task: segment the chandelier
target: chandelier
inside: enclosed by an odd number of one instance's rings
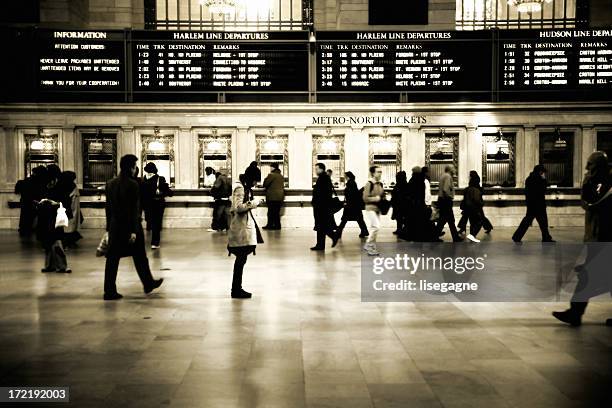
[[[508,0],[508,4],[516,7],[519,13],[536,13],[541,11],[543,3],[550,3],[552,0]]]
[[[200,4],[207,7],[211,14],[216,14],[221,15],[234,13],[236,8],[236,0],[200,0]]]

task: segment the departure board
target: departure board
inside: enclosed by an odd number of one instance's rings
[[[125,75],[125,36],[123,31],[73,31],[39,30],[36,35],[37,81],[38,90],[42,93],[64,92],[81,94],[85,92],[116,93],[123,95],[126,90]]]
[[[571,96],[588,91],[588,95],[603,93],[609,94],[612,89],[612,29],[587,30],[571,29],[562,30],[501,30],[499,34],[498,57],[498,88],[500,92],[519,93],[519,97],[525,99],[541,98],[546,93],[557,96]]]
[[[317,32],[317,92],[492,92],[492,58],[493,39],[491,31],[468,32],[464,31],[448,31],[444,32]]]
[[[275,92],[308,91],[308,41],[307,32],[241,32],[133,31],[131,44],[133,68],[132,71],[132,88],[134,93],[151,92],[155,93],[222,92]]]

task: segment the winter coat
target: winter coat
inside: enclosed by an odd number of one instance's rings
[[[465,211],[475,213],[480,212],[484,205],[484,201],[482,195],[482,190],[477,186],[468,186],[463,193],[463,200],[460,208]]]
[[[285,193],[284,182],[284,178],[279,169],[275,169],[266,177],[263,183],[263,186],[266,192],[266,201],[273,202],[280,202],[284,201]]]
[[[532,172],[527,178],[525,182],[525,193],[527,205],[528,208],[539,210],[546,208],[546,200],[545,196],[547,187],[547,183],[545,179],[540,176],[539,174]]]
[[[245,187],[240,183],[236,183],[233,190],[232,197],[232,203],[230,211],[231,218],[228,233],[228,248],[244,247],[257,245],[257,239],[255,222],[251,210],[257,207],[257,203],[251,200],[245,200]]]
[[[326,173],[322,173],[318,178],[313,188],[312,199],[313,212],[315,224],[315,230],[320,231],[330,231],[334,229],[336,225],[331,207],[332,202],[333,186],[330,178]]]
[[[137,235],[137,241],[143,240],[144,236],[141,223],[140,190],[139,183],[136,179],[122,173],[117,177],[107,182],[106,187],[106,203],[105,207],[106,219],[106,229],[109,235],[107,256],[111,255],[118,256],[130,256],[132,251],[132,246],[140,243],[129,244],[129,239],[132,233]]]
[[[612,195],[606,197],[606,193],[612,186],[612,177],[609,175],[598,177],[586,177],[582,185],[581,196],[585,210],[585,227],[584,242],[612,242]]]
[[[361,213],[364,207],[362,195],[357,186],[356,182],[354,180],[348,179],[344,191],[345,205],[343,211],[342,219],[348,221],[357,221],[363,217]]]

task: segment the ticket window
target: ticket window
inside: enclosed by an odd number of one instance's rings
[[[401,152],[400,147],[401,135],[395,135],[384,136],[374,135],[370,135],[369,140],[370,166],[377,165],[382,171],[382,176],[381,180],[385,188],[394,187],[396,175],[401,169]]]
[[[612,130],[608,130],[606,131],[597,131],[597,150],[602,151],[606,153],[608,157],[608,161],[612,164]]]
[[[313,163],[323,163],[326,167],[328,174],[331,170],[331,179],[333,184],[336,188],[344,186],[345,181],[344,172],[344,136],[313,136]],[[317,178],[316,169],[313,168],[313,184],[315,183]]]
[[[282,135],[270,136],[264,135],[257,135],[256,138],[257,151],[256,152],[257,162],[262,174],[262,183],[265,178],[272,170],[272,164],[278,164],[280,172],[284,177],[284,183],[287,188],[289,184],[288,147],[288,135]]]
[[[39,166],[46,166],[52,164],[59,164],[58,138],[58,134],[40,134],[27,134],[24,136],[25,146],[25,156],[24,160],[25,166],[25,176],[28,177],[32,174],[32,169],[33,169]]]
[[[82,133],[83,159],[83,183],[84,187],[97,188],[105,185],[106,182],[116,176],[117,172],[117,165],[116,134],[106,134],[98,133]]]
[[[573,132],[562,132],[557,130],[550,132],[540,132],[539,157],[539,161],[545,168],[547,172],[546,176],[548,182],[551,186],[570,187],[573,185]]]
[[[231,163],[231,135],[199,135],[199,186],[205,188],[211,188],[215,179],[214,175],[217,171],[231,179],[232,170]],[[213,169],[213,176],[206,176],[206,170],[209,167]]]
[[[515,166],[515,147],[516,133],[506,133],[500,132],[492,134],[483,134],[483,169],[482,182],[483,186],[494,187],[512,187],[516,185]]]
[[[151,162],[155,164],[158,170],[158,174],[164,177],[171,186],[173,186],[175,182],[174,155],[174,135],[161,135],[157,136],[142,136],[142,167],[140,171],[142,176],[143,170],[147,163]]]
[[[456,171],[455,176],[455,183],[457,182],[458,166],[458,151],[459,137],[458,133],[442,133],[433,134],[426,134],[426,163],[429,169],[430,180],[432,184],[438,184],[441,177],[444,173],[447,165],[454,165]]]

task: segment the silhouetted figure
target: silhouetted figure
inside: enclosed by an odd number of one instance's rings
[[[45,251],[45,266],[41,271],[45,273],[48,272],[71,273],[72,271],[68,268],[67,259],[62,242],[64,234],[64,227],[56,227],[56,221],[58,210],[61,204],[64,208],[68,217],[72,216],[67,208],[69,200],[69,194],[60,182],[61,172],[59,166],[52,164],[47,166],[47,179],[46,192],[43,199],[38,204],[38,209],[37,236],[41,242]]]
[[[152,234],[151,243],[152,249],[158,249],[160,246],[161,233],[164,213],[166,206],[165,198],[173,195],[173,193],[164,177],[159,175],[157,167],[153,162],[148,162],[144,169],[145,173],[141,187],[141,195],[142,203],[145,213],[149,213],[149,222]]]
[[[264,229],[275,230],[280,230],[281,228],[280,214],[285,195],[284,178],[280,171],[278,163],[271,164],[272,170],[264,180],[263,185],[266,195],[266,203],[268,210],[267,214],[268,218],[267,225],[263,227]]]
[[[469,221],[470,223],[470,232],[467,236],[467,239],[473,242],[480,242],[477,237],[478,234],[482,226],[482,218],[484,202],[482,195],[482,190],[480,184],[480,178],[476,171],[471,171],[468,187],[464,190],[463,197],[461,204],[461,209]]]
[[[139,184],[136,178],[138,171],[136,156],[129,154],[122,157],[120,161],[120,175],[106,183],[106,229],[108,233],[108,248],[106,256],[104,287],[104,300],[114,300],[121,299],[122,295],[117,292],[116,279],[120,258],[129,256],[133,257],[133,262],[146,294],[162,285],[163,279],[154,279],[151,273],[149,263],[145,249],[144,234],[141,223],[141,216]]]
[[[216,179],[214,184],[210,191],[210,193],[214,200],[213,207],[213,213],[211,227],[208,231],[221,231],[229,229],[229,210],[231,206],[230,197],[232,193],[232,188],[231,183],[228,177],[220,172],[216,172]]]
[[[561,312],[553,312],[553,316],[560,320],[573,326],[579,326],[590,298],[607,292],[612,293],[612,278],[610,274],[609,264],[604,260],[597,259],[607,248],[603,244],[597,245],[596,242],[612,242],[612,180],[607,154],[598,150],[589,156],[586,167],[587,172],[583,181],[581,196],[583,207],[585,211],[585,229],[584,240],[587,244],[587,253],[585,263],[576,268],[578,275],[578,282],[568,310]],[[608,319],[605,324],[612,325],[612,319]]]
[[[255,185],[259,184],[260,183],[262,179],[261,170],[259,169],[256,161],[252,161],[245,171],[245,176],[252,180],[255,180],[256,184]]]
[[[407,186],[407,194],[408,198],[405,225],[398,235],[402,239],[410,241],[415,241],[419,242],[428,240],[431,233],[429,231],[431,230],[427,222],[431,214],[427,212],[425,202],[426,190],[425,179],[420,167],[416,166],[412,168],[411,177]]]
[[[80,233],[80,227],[83,221],[83,218],[80,207],[80,196],[78,187],[76,183],[76,173],[72,171],[63,171],[58,182],[58,187],[64,196],[64,204],[69,221],[68,226],[64,228],[63,241],[64,246],[68,248],[75,247],[77,242],[82,239],[82,235]]]
[[[396,183],[392,190],[391,205],[393,210],[391,218],[396,221],[396,230],[392,233],[398,234],[407,228],[406,222],[408,216],[410,195],[409,197],[407,176],[405,171],[398,171],[395,177]]]
[[[314,228],[317,233],[317,240],[316,245],[310,249],[324,251],[325,249],[325,236],[332,238],[332,247],[337,246],[338,234],[334,231],[336,226],[334,218],[334,213],[332,207],[332,200],[333,188],[331,180],[327,174],[323,163],[317,163],[315,167],[316,174],[318,175],[312,194],[312,203],[315,227]]]
[[[337,233],[339,239],[348,221],[356,221],[360,228],[360,238],[367,237],[369,234],[367,227],[364,220],[362,211],[364,208],[364,204],[362,194],[357,186],[355,179],[355,175],[351,171],[345,172],[346,182],[344,193],[344,207],[340,225],[338,226]]]
[[[215,172],[213,168],[209,166],[205,167],[205,172],[203,186],[205,187],[209,187],[209,188],[213,186],[216,179]]]
[[[453,176],[455,172],[455,169],[453,165],[447,165],[445,168],[445,173],[440,177],[439,184],[438,199],[437,204],[439,212],[439,218],[436,228],[437,236],[441,236],[445,224],[448,224],[453,241],[458,242],[462,241],[462,239],[457,232],[453,210],[454,190],[454,185]]]
[[[372,166],[369,168],[370,178],[363,190],[363,200],[365,204],[365,210],[366,218],[370,225],[369,235],[363,248],[369,256],[375,256],[379,255],[377,248],[377,236],[380,229],[380,218],[381,212],[379,205],[385,196],[385,191],[381,182],[382,172],[379,166]]]
[[[243,270],[249,254],[255,254],[256,246],[258,242],[257,237],[258,236],[257,225],[251,210],[256,208],[257,204],[254,200],[252,189],[257,183],[257,180],[253,178],[254,173],[245,172],[239,176],[240,182],[235,185],[232,195],[231,219],[228,234],[228,252],[236,256],[233,269],[233,274],[231,294],[231,298],[251,298],[252,294],[242,289],[242,284]]]
[[[483,209],[480,215],[481,223],[482,223],[482,227],[486,233],[490,233],[493,228],[492,224],[489,220],[484,213],[484,205]],[[457,226],[459,234],[465,233],[467,226],[468,219],[468,215],[462,210],[462,215],[459,222]],[[478,183],[480,186],[480,177],[476,171],[472,170],[470,172],[470,181],[474,177],[478,179]],[[484,196],[484,189],[481,185],[480,189],[481,191],[481,196]]]
[[[532,172],[527,178],[525,182],[525,193],[526,197],[527,211],[518,228],[512,236],[513,242],[520,242],[527,230],[530,226],[534,219],[538,221],[542,236],[542,242],[554,242],[554,241],[548,230],[548,221],[546,207],[546,198],[545,196],[547,187],[546,174],[546,170],[544,166],[540,164],[535,166]]]
[[[38,166],[33,169],[31,176],[17,182],[15,186],[14,193],[20,195],[20,206],[19,235],[23,237],[30,237],[33,233],[37,210],[36,209],[36,202],[40,201],[44,197],[45,187],[47,183],[47,169],[43,166]]]

